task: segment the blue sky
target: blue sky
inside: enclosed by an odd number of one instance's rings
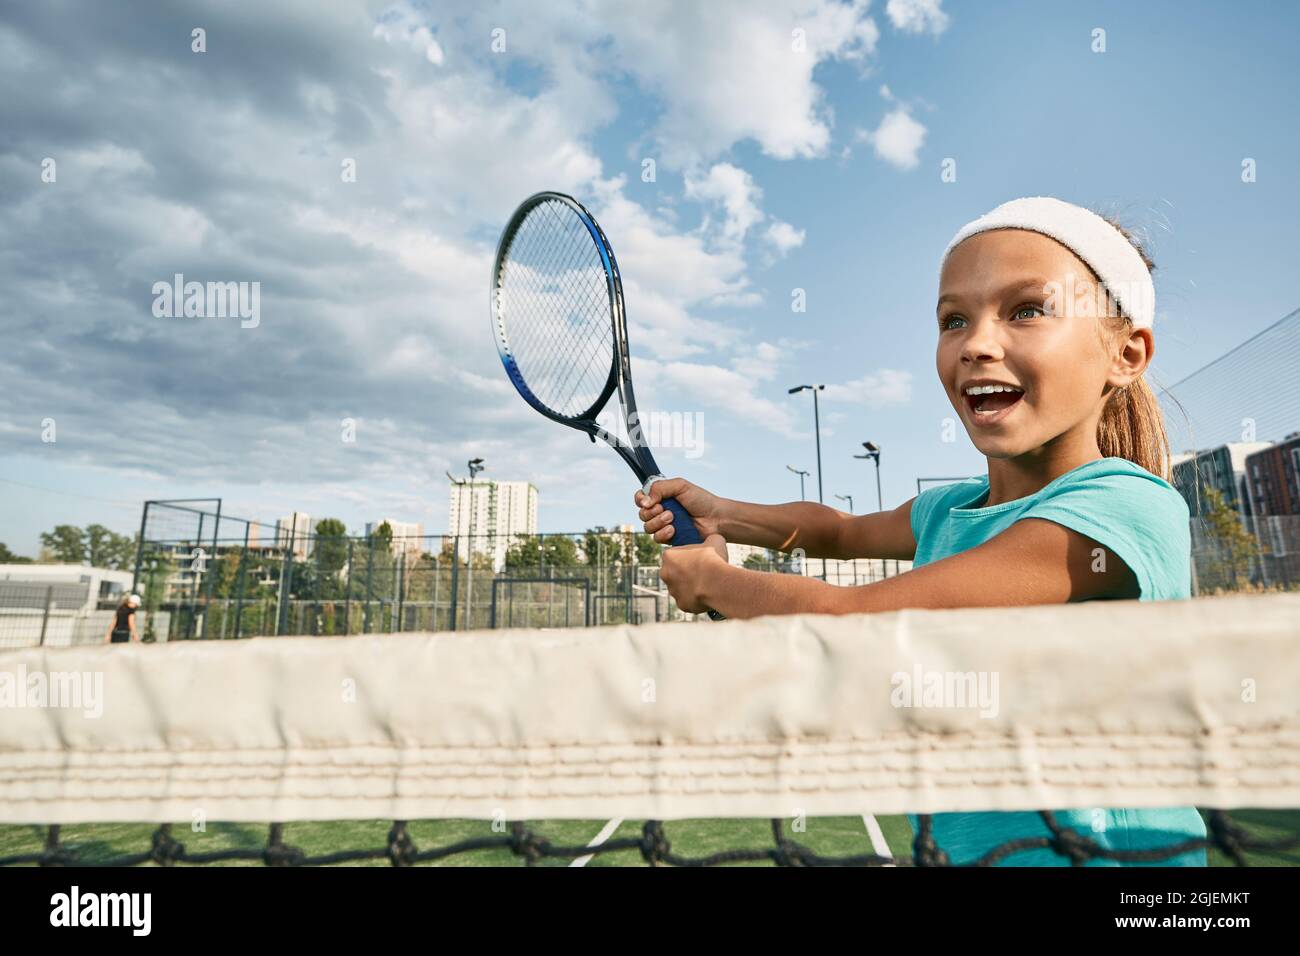
[[[643,407],[700,417],[704,447],[658,451],[660,464],[727,496],[774,502],[798,495],[786,464],[814,470],[811,401],[785,389],[808,380],[829,385],[822,407],[824,490],[874,507],[875,476],[852,456],[868,438],[881,446],[885,507],[914,495],[917,476],[983,474],[986,465],[965,435],[944,443],[940,425],[952,412],[934,371],[937,258],[958,226],[1008,198],[1044,193],[1115,214],[1146,238],[1157,265],[1156,383],[1172,384],[1300,305],[1293,283],[1294,225],[1300,218],[1296,7],[1290,4],[1088,3],[793,2],[625,7],[596,0],[544,11],[522,1],[479,5],[270,3],[240,10],[214,3],[8,6],[0,14],[0,74],[13,95],[0,107],[0,319],[5,329],[0,398],[0,542],[34,556],[39,532],[63,522],[135,531],[143,498],[222,496],[227,512],[268,521],[295,509],[343,519],[354,531],[380,515],[446,528],[448,471],[482,455],[493,477],[536,482],[542,531],[633,522],[631,475],[613,454],[536,417],[507,387],[488,333],[486,293],[491,250],[512,206],[540,187],[568,190],[592,206],[616,249],[626,278],[637,393]],[[198,280],[260,282],[260,325],[154,317],[151,286],[179,272]],[[58,182],[41,183],[43,158],[58,160]],[[357,160],[357,183],[340,182],[343,159]],[[205,26],[207,52],[191,50],[192,27]],[[1241,182],[1242,159],[1256,160],[1257,182]],[[806,290],[807,312],[790,311],[794,288]],[[342,419],[357,422],[357,441],[340,440]],[[641,181],[643,159],[656,160],[656,181]],[[40,440],[44,419],[56,421],[57,441]],[[946,159],[956,161],[957,182],[940,181]],[[1105,53],[1092,52],[1094,28],[1105,29]],[[505,29],[506,50],[491,49],[492,30]],[[792,29],[804,29],[804,50],[791,49]]]

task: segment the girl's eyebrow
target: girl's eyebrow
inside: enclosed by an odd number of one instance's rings
[[[1045,292],[1050,280],[1039,278],[1016,280],[1004,287],[996,293],[995,298],[1003,299],[1013,293],[1020,292],[1031,288],[1041,292]],[[940,311],[943,304],[947,301],[959,301],[962,296],[952,293],[947,293],[939,297],[936,308],[936,315]]]

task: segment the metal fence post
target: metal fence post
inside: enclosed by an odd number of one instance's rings
[[[137,546],[137,551],[133,575],[132,592],[139,593],[139,580],[142,563],[149,508],[152,501],[145,501]]]
[[[48,622],[53,598],[53,585],[48,585],[46,591],[46,595],[40,637],[39,642],[40,646],[44,646],[46,638]]]
[[[432,609],[431,607],[430,631],[438,631],[438,601],[439,581],[441,574],[441,569],[439,560],[436,556],[433,561]]]
[[[371,608],[374,554],[374,538],[372,534],[368,541],[367,569],[366,580],[366,594],[363,615],[363,633],[369,633]]]
[[[451,593],[449,613],[450,621],[449,628],[453,632],[457,630],[459,559],[459,533],[454,538],[451,580]]]
[[[293,524],[289,537],[289,544],[283,559],[279,593],[280,597],[277,613],[276,636],[282,635],[286,629],[292,596],[292,582],[294,567],[294,555],[296,522],[297,512],[293,516]]]
[[[246,522],[244,540],[237,571],[236,592],[236,607],[234,627],[234,637],[237,639],[241,637],[241,620],[243,605],[244,587],[249,540],[251,525]]]
[[[349,538],[348,543],[347,566],[347,580],[345,592],[344,613],[344,624],[343,635],[346,636],[350,634],[350,618],[351,584],[354,569],[353,560],[354,543],[353,539]]]
[[[398,592],[397,597],[397,619],[395,631],[400,633],[403,629],[406,551],[404,538],[402,551],[399,556],[397,583]]]
[[[321,560],[321,549],[317,541],[313,548],[315,565],[310,581],[312,589],[311,623],[310,632],[312,636],[319,636],[320,602],[320,593],[322,585]]]
[[[202,634],[207,635],[207,622],[208,610],[211,603],[213,583],[215,572],[209,567],[203,602],[203,621]],[[217,507],[214,521],[212,542],[213,546],[211,559],[215,566],[218,561],[219,529],[221,517],[221,499],[217,499]]]
[[[630,531],[627,536],[627,542],[630,552],[627,568],[627,589],[626,620],[629,624],[633,623],[633,587],[635,580],[633,568],[635,560],[635,539]]]

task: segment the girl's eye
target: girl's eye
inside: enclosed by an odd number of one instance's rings
[[[942,332],[951,328],[951,322],[958,321],[964,322],[965,320],[961,315],[953,314],[940,319],[940,329]]]
[[[1018,318],[1027,313],[1031,315],[1044,315],[1046,314],[1043,308],[1037,305],[1025,304],[1018,307],[1013,313],[1013,318]]]

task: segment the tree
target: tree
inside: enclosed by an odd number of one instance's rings
[[[241,554],[238,549],[232,549],[218,556],[216,560],[208,564],[208,573],[214,577],[211,583],[213,598],[234,598],[238,585],[238,576]]]
[[[745,558],[743,563],[743,567],[748,569],[762,571],[768,571],[772,570],[773,561],[771,553],[766,551],[762,553],[752,553]]]
[[[636,564],[641,565],[653,565],[658,566],[664,546],[654,541],[653,536],[643,532],[635,534]]]
[[[505,559],[505,567],[509,569],[540,569],[541,567],[568,568],[577,566],[579,562],[576,543],[566,535],[530,535],[516,540],[508,550]]]
[[[49,563],[83,564],[86,559],[86,546],[82,529],[71,525],[58,525],[51,532],[39,534],[44,556]]]
[[[1198,582],[1201,587],[1219,587],[1237,590],[1244,579],[1248,584],[1250,568],[1260,555],[1260,544],[1244,525],[1239,514],[1225,499],[1217,488],[1207,488],[1203,496],[1202,528],[1214,547],[1214,557],[1208,562],[1211,580]]]
[[[33,559],[17,555],[10,551],[8,547],[0,542],[0,563],[33,563]]]
[[[118,534],[99,524],[91,524],[85,529],[84,536],[87,560],[91,566],[120,570],[133,567],[136,551],[136,542],[134,538]]]
[[[316,525],[315,560],[317,568],[323,575],[334,575],[342,570],[347,561],[348,543],[346,537],[346,528],[343,522],[337,519],[321,519]]]
[[[341,598],[344,594],[345,578],[343,571],[348,562],[348,542],[344,522],[331,518],[319,521],[315,527],[315,538],[311,564],[299,568],[300,575],[295,579],[295,591],[300,598],[320,600]]]

